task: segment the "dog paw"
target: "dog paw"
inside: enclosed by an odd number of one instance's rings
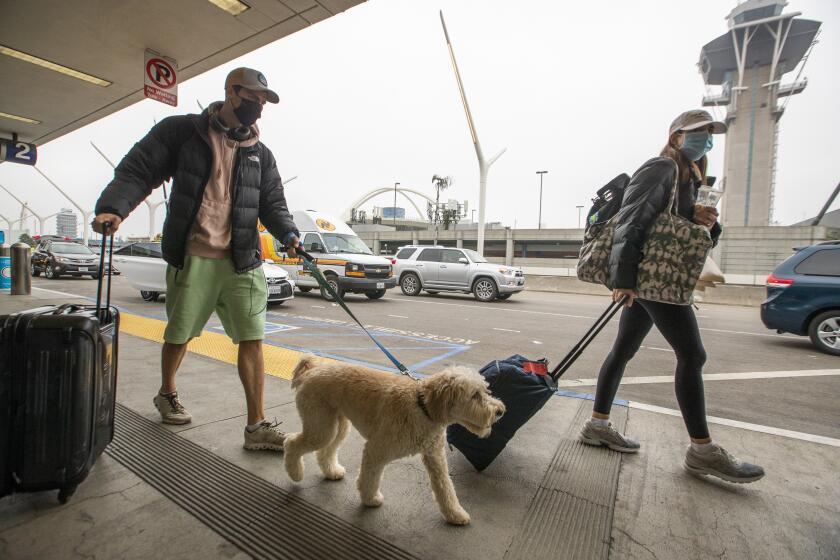
[[[466,525],[470,523],[470,516],[463,508],[459,508],[459,509],[444,513],[444,516],[447,522],[454,525]]]
[[[384,497],[381,492],[377,492],[374,496],[368,499],[362,498],[364,505],[368,507],[377,507],[381,506],[384,502]]]
[[[288,475],[292,481],[299,482],[303,479],[304,473],[304,465],[302,460],[290,460],[288,454],[285,461],[285,467]]]
[[[339,465],[335,465],[323,471],[324,477],[328,480],[336,481],[341,480],[345,477],[346,470],[343,466]]]

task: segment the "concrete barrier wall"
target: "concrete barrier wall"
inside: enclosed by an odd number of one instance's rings
[[[609,296],[610,291],[604,286],[583,282],[573,277],[532,275],[526,275],[526,290],[548,292]],[[702,303],[758,307],[765,300],[766,290],[763,286],[722,285],[715,288],[708,288],[702,296]]]

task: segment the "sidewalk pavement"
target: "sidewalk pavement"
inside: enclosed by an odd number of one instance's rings
[[[587,558],[839,558],[840,550],[840,448],[722,426],[713,426],[715,438],[738,456],[761,463],[769,475],[753,485],[739,485],[695,479],[681,469],[686,440],[682,419],[637,409],[617,408],[613,422],[644,442],[639,455],[626,456],[581,445],[576,440],[577,429],[591,409],[589,401],[558,396],[534,417],[489,469],[477,474],[456,450],[449,453],[450,470],[458,495],[473,520],[469,527],[449,527],[440,516],[418,457],[396,461],[386,471],[383,483],[384,505],[376,510],[362,507],[355,488],[363,441],[354,430],[339,454],[349,473],[343,482],[324,482],[312,456],[307,457],[304,482],[295,485],[285,475],[280,454],[242,450],[245,398],[234,366],[192,353],[186,357],[178,380],[181,397],[195,419],[187,426],[161,426],[151,400],[159,385],[159,344],[126,334],[121,337],[118,394],[123,418],[131,418],[67,505],[59,506],[54,492],[14,495],[0,500],[0,559],[144,558],[352,558],[395,557],[440,559]],[[300,429],[291,389],[287,380],[266,377],[266,410],[269,418],[276,417],[287,432]],[[1,295],[0,314],[68,300],[51,297]],[[154,469],[157,463],[179,471]],[[205,481],[203,495],[195,491]]]

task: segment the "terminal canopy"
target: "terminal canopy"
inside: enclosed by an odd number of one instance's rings
[[[139,2],[105,1],[68,2],[64,0],[29,0],[5,5],[0,24],[0,137],[10,137],[14,132],[23,141],[42,144],[115,112],[143,99],[145,50],[149,49],[178,61],[177,80],[181,82],[348,9],[365,0],[147,0]]]

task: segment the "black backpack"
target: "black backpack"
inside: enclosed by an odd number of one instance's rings
[[[589,210],[587,216],[585,232],[587,234],[592,226],[604,224],[617,213],[621,206],[623,197],[624,190],[630,181],[630,177],[627,174],[623,173],[617,176],[604,186],[597,191],[596,197],[592,199],[593,204]]]

